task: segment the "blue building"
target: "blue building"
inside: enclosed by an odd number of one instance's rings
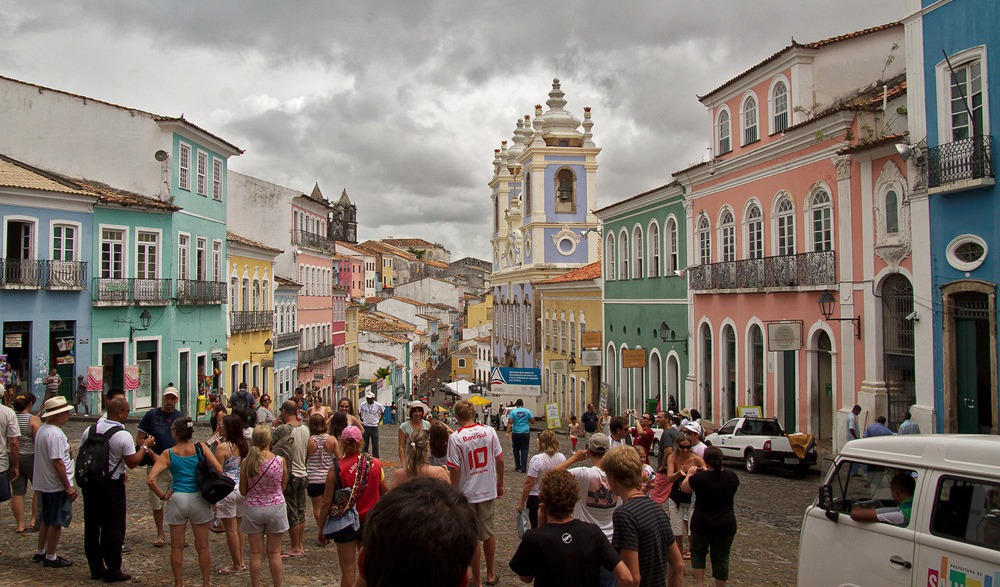
[[[934,361],[916,379],[932,380],[936,433],[1000,433],[998,410],[998,366],[996,304],[997,284],[1000,280],[1000,264],[989,255],[1000,246],[1000,193],[994,179],[991,120],[1000,115],[1000,92],[989,93],[989,79],[1000,80],[1000,25],[1000,5],[994,0],[908,0],[906,25],[910,134],[909,162],[919,171],[911,200],[914,226],[925,225],[929,238],[914,237],[915,258],[926,257],[926,265],[915,273],[916,320],[933,332]]]
[[[274,293],[273,358],[273,371],[274,375],[272,405],[276,407],[291,396],[296,385],[298,374],[298,352],[301,344],[302,334],[297,325],[298,294],[302,285],[294,281],[276,275]]]

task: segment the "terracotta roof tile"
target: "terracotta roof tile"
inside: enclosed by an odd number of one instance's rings
[[[279,286],[286,286],[297,287],[301,288],[302,284],[290,279],[275,275],[274,279]]]
[[[381,241],[397,247],[432,247],[436,245],[420,238],[413,238],[393,239],[381,239]]]
[[[376,356],[380,358],[392,361],[397,361],[396,357],[389,355],[368,350],[363,349],[359,349],[359,353],[366,354]]]
[[[227,240],[236,243],[276,253],[282,253],[283,250],[267,246],[263,244],[245,237],[236,234],[236,233],[227,230]]]
[[[580,268],[569,271],[559,276],[544,281],[538,282],[543,284],[552,283],[561,283],[593,280],[601,277],[601,262],[597,261]]]
[[[11,158],[0,155],[0,187],[20,188],[25,189],[88,196],[97,199],[99,194],[86,191],[78,184],[71,182],[60,177]]]
[[[449,266],[445,263],[433,260],[425,260],[424,263],[433,267],[440,268],[448,268]]]
[[[404,332],[413,331],[412,327],[408,327],[374,316],[369,313],[365,313],[360,316],[358,326],[359,330],[375,332]]]
[[[170,212],[181,210],[180,207],[158,199],[115,188],[94,180],[84,179],[73,179],[87,189],[99,193],[101,203],[126,207],[133,207]]]
[[[901,133],[890,135],[869,141],[860,141],[856,144],[846,148],[837,151],[838,155],[850,154],[876,148],[884,145],[900,143],[904,141],[908,133]]]

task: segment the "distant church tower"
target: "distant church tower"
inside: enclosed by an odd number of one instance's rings
[[[338,202],[332,205],[333,210],[330,214],[328,225],[329,238],[335,240],[356,244],[357,242],[357,230],[356,207],[350,200],[344,188]]]
[[[494,153],[494,175],[490,182],[494,218],[492,227],[494,315],[493,352],[501,366],[539,368],[541,333],[537,332],[540,310],[537,306],[531,282],[548,279],[597,260],[599,240],[594,233],[586,234],[587,229],[596,229],[598,222],[592,212],[596,207],[596,158],[600,151],[593,141],[590,108],[585,108],[583,122],[564,109],[566,101],[558,79],[554,79],[545,111],[537,104],[533,120],[529,115],[517,121],[510,147],[505,140]]]

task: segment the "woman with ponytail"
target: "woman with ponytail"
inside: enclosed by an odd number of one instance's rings
[[[261,424],[252,429],[250,450],[242,463],[239,480],[239,493],[244,496],[244,514],[241,530],[249,536],[250,546],[250,575],[252,587],[260,587],[261,568],[265,547],[264,534],[268,535],[266,547],[271,575],[274,587],[282,587],[282,563],[280,551],[283,534],[289,529],[283,492],[288,481],[288,465],[283,458],[270,453],[271,429],[267,424]]]
[[[224,567],[219,571],[223,574],[238,574],[244,571],[245,534],[240,530],[244,509],[244,497],[237,491],[233,491],[216,504],[216,513],[225,530],[227,543],[233,562],[229,567]],[[243,432],[243,422],[240,416],[231,414],[224,417],[218,430],[220,442],[215,451],[216,460],[223,465],[223,473],[239,484],[241,460],[248,455],[250,447]]]
[[[390,490],[414,478],[423,477],[438,479],[450,484],[450,477],[445,467],[429,465],[429,456],[430,436],[427,430],[420,429],[412,432],[407,440],[410,449],[406,454],[404,463],[405,467],[396,470],[393,475],[389,486]]]

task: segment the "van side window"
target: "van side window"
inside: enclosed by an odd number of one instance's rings
[[[986,481],[963,479],[944,475],[939,481],[932,515],[931,526],[933,534],[1000,551],[1000,485]]]
[[[893,477],[901,473],[914,474],[911,470],[854,462],[845,460],[840,462],[836,471],[830,480],[833,510],[848,513],[853,505],[864,505],[879,508],[893,508],[897,506],[890,489],[890,483]]]

